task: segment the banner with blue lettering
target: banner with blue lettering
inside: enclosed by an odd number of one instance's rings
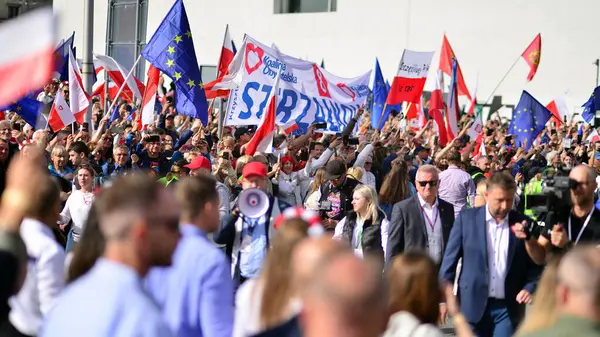
[[[244,125],[257,125],[266,108],[267,100],[278,69],[281,69],[276,123],[284,126],[294,119],[300,128],[296,132],[305,133],[309,125],[318,122],[327,122],[327,133],[341,132],[359,108],[364,104],[369,92],[370,71],[356,78],[342,78],[328,72],[314,63],[288,56],[247,36],[242,47],[231,64],[228,73],[220,87],[232,89],[230,94],[225,122],[227,126]]]

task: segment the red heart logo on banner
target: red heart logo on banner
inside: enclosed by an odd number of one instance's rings
[[[245,51],[245,66],[246,70],[249,75],[258,69],[262,64],[262,60],[264,55],[264,51],[259,47],[251,43],[247,43]]]

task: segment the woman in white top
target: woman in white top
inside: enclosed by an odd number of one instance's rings
[[[299,182],[310,179],[306,175],[303,170],[294,172],[295,160],[290,156],[281,157],[280,164],[280,168],[277,180],[273,182],[278,184],[279,189],[278,198],[286,202],[292,206],[297,206],[302,204],[300,196]]]
[[[353,249],[356,255],[362,257],[366,254],[378,256],[383,264],[386,255],[388,234],[389,221],[385,218],[385,214],[378,206],[376,190],[372,187],[367,185],[360,185],[354,190],[352,204],[353,208],[336,226],[333,238],[339,240],[347,241]]]
[[[304,214],[312,214],[312,218],[319,222],[318,213],[306,210],[300,219],[295,213],[299,208],[290,207],[276,220],[274,225],[277,231],[267,256],[263,270],[258,278],[249,280],[242,284],[237,292],[236,297],[235,315],[233,337],[242,337],[251,336],[282,324],[299,314],[301,305],[294,291],[291,265],[293,252],[296,246],[309,235],[309,226],[312,232],[313,227],[304,218]],[[293,217],[289,218],[291,213]]]
[[[67,242],[66,251],[69,252],[79,240],[84,228],[84,226],[94,199],[93,188],[94,190],[94,171],[92,167],[86,163],[78,167],[76,178],[80,189],[74,189],[66,202],[61,214],[60,227],[62,231],[68,223],[72,220],[72,227],[68,235]]]

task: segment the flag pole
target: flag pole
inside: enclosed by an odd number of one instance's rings
[[[142,56],[140,54],[129,72],[127,76],[124,80],[117,93],[108,110],[106,111],[108,112],[112,111],[112,110],[125,86],[127,82],[132,75]]]
[[[521,58],[522,56],[523,55],[519,55],[519,56],[505,74],[501,79],[485,102],[484,105],[487,105],[489,102],[493,97],[493,96],[499,87],[503,82],[510,72]]]
[[[381,113],[380,119],[378,127],[378,131],[379,130],[381,129],[384,122],[383,117],[385,116],[385,112],[387,108],[387,100],[383,107],[383,109]]]

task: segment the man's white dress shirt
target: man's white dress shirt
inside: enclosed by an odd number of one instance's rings
[[[49,312],[59,294],[65,286],[65,276],[64,269],[65,257],[64,248],[57,242],[51,229],[45,224],[33,219],[24,219],[20,228],[20,234],[26,246],[29,260],[26,279],[22,288],[19,293],[11,298],[9,302],[11,309],[9,319],[13,326],[22,333],[28,335],[38,335],[45,315]]]
[[[487,236],[486,234],[487,247],[489,287],[489,297],[500,299],[505,299],[505,281],[507,270],[507,261],[509,241],[509,233],[508,214],[499,224],[492,216],[486,204],[486,222]]]

